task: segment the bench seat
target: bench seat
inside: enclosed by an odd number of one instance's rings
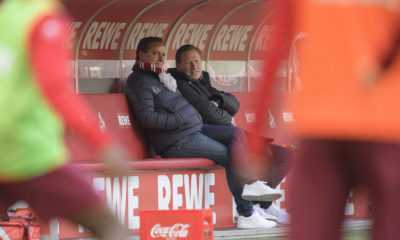
[[[203,158],[187,158],[189,159],[181,158],[160,159],[158,158],[152,158],[148,159],[133,160],[128,163],[129,169],[136,170],[163,170],[170,169],[168,170],[189,169],[199,169],[217,167],[217,165],[211,160]],[[105,170],[105,164],[97,162],[81,161],[76,163],[79,167],[85,171],[94,172],[101,172]]]

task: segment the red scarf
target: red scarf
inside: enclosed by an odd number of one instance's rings
[[[175,79],[164,69],[156,66],[156,65],[149,63],[145,63],[141,60],[136,60],[136,62],[134,66],[139,68],[143,70],[149,70],[154,72],[157,73],[160,81],[168,90],[173,91],[175,92],[177,88],[177,84]]]
[[[159,74],[159,73],[163,73],[167,74],[168,72],[163,68],[157,67],[156,65],[149,63],[145,63],[141,60],[136,60],[136,62],[134,66],[138,67],[143,70],[149,70]]]

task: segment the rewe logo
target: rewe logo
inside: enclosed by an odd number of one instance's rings
[[[164,227],[160,225],[162,224],[157,224],[152,227],[150,234],[152,238],[158,238],[163,237],[161,238],[171,237],[175,237],[186,238],[188,235],[188,229],[190,226],[190,224],[187,224],[177,223],[170,227]]]

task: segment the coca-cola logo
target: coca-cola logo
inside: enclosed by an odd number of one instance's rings
[[[187,224],[177,223],[172,226],[161,226],[161,224],[155,224],[152,228],[150,234],[152,238],[184,238],[188,236],[188,229],[190,226],[190,224]]]

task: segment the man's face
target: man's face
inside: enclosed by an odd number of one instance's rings
[[[192,78],[192,79],[197,80],[201,77],[202,71],[203,70],[202,63],[200,56],[200,54],[195,50],[191,50],[183,53],[180,57],[181,62],[176,66],[177,70],[184,73]]]
[[[149,44],[149,50],[146,52],[139,52],[139,56],[142,61],[146,63],[150,63],[162,68],[164,66],[166,54],[166,47],[161,43],[157,42],[153,42]]]

